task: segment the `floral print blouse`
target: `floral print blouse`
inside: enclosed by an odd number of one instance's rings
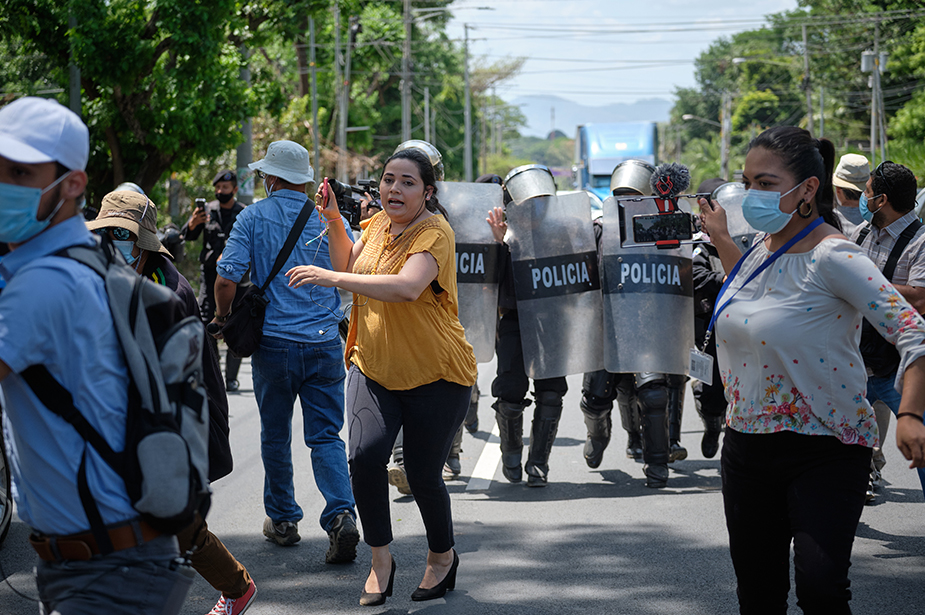
[[[743,433],[772,433],[787,430],[803,434],[835,436],[844,443],[871,447],[880,444],[874,412],[866,399],[866,371],[859,350],[861,318],[866,316],[885,338],[897,346],[901,359],[895,386],[901,391],[903,373],[910,363],[925,353],[925,322],[854,243],[840,239],[825,239],[809,252],[784,254],[740,291],[720,315],[715,328],[719,365],[728,404],[727,426]],[[749,255],[729,288],[716,302],[720,307],[772,253],[761,242]]]

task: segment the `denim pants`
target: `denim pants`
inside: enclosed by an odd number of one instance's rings
[[[103,556],[97,556],[87,561],[39,562],[36,571],[36,581],[40,599],[39,612],[43,615],[54,613],[69,615],[173,615],[180,612],[192,582],[193,570],[187,566],[178,564],[174,561],[178,556],[177,540],[172,536],[161,536],[142,545]]]
[[[301,404],[305,443],[311,450],[312,468],[315,482],[327,502],[319,520],[322,527],[327,532],[340,512],[349,511],[353,516],[354,500],[350,484],[344,441],[339,436],[344,422],[344,384],[343,349],[339,339],[319,344],[303,343],[264,336],[259,348],[252,358],[253,383],[261,421],[261,454],[265,470],[264,501],[266,513],[275,523],[300,521],[304,513],[295,500],[291,451],[293,407],[297,396]]]
[[[387,465],[399,428],[404,432],[403,462],[409,485],[424,522],[429,550],[438,553],[447,552],[454,544],[450,499],[441,473],[454,437],[468,410],[471,388],[442,380],[407,390],[389,390],[364,375],[355,365],[351,365],[348,377],[347,391],[350,449],[350,469],[365,541],[374,548],[388,545],[393,539],[390,521]]]
[[[887,377],[869,376],[867,383],[867,399],[872,404],[876,401],[881,401],[887,405],[895,416],[899,411],[901,396],[894,388],[894,384],[897,373],[895,371]],[[918,477],[924,493],[925,493],[925,468],[917,468]],[[883,441],[883,434],[881,434],[881,448],[887,444]]]
[[[790,583],[790,546],[793,542],[797,604],[806,615],[851,615],[848,572],[854,537],[864,505],[871,460],[871,449],[858,445],[845,445],[833,436],[811,436],[788,431],[766,434],[746,434],[727,428],[722,451],[722,487],[731,558],[735,569],[740,612],[744,615],[766,614],[786,615]]]

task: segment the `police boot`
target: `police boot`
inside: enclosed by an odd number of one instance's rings
[[[618,404],[620,412],[622,425],[628,436],[626,451],[626,457],[638,461],[642,460],[643,454],[641,428],[639,417],[639,411],[636,405],[635,398],[628,402],[618,399]]]
[[[683,410],[683,398],[684,376],[680,377],[680,384],[677,376],[669,376],[670,380],[667,392],[668,396],[669,454],[669,462],[687,459],[688,451],[680,444],[681,434],[681,425]]]
[[[637,394],[641,413],[644,472],[646,476],[646,487],[661,488],[666,487],[668,478],[669,448],[667,407],[668,397],[666,386],[662,383],[657,382],[642,386]]]
[[[704,434],[702,438],[701,447],[702,454],[707,458],[713,458],[719,450],[719,438],[723,428],[724,422],[724,417],[709,416],[702,419],[705,427]]]
[[[522,470],[521,466],[523,446],[523,411],[526,406],[526,403],[514,403],[497,400],[493,406],[496,412],[496,418],[500,433],[500,446],[502,454],[502,473],[507,480],[512,483],[520,482],[522,477]]]
[[[470,397],[470,401],[466,416],[463,422],[466,429],[469,433],[476,433],[478,430],[478,403],[480,395],[478,384],[475,384],[472,388]]]
[[[612,430],[611,407],[607,406],[599,407],[597,398],[584,395],[580,403],[580,407],[584,416],[584,420],[587,430],[587,436],[583,452],[588,467],[597,468],[601,464],[604,452],[611,438]]]
[[[562,410],[562,396],[557,393],[545,391],[537,395],[536,406],[533,419],[528,458],[525,468],[528,478],[527,483],[529,487],[545,487],[547,483],[548,471],[548,461],[555,438]]]

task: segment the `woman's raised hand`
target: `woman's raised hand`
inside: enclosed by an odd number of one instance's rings
[[[336,219],[341,215],[337,205],[336,199],[331,191],[327,181],[327,177],[325,177],[318,189],[314,198],[316,205],[316,210],[328,221]]]
[[[711,238],[728,235],[727,218],[725,211],[714,199],[700,198],[698,202],[700,206],[700,217],[703,228]]]

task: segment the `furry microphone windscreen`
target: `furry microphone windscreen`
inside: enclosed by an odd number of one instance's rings
[[[654,174],[650,177],[650,184],[655,195],[662,197],[678,196],[690,186],[691,180],[690,170],[684,165],[677,163],[665,163],[657,167]]]

